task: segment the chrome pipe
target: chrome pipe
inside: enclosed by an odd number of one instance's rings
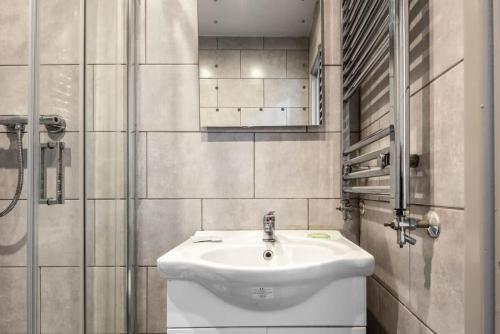
[[[356,59],[356,55],[360,53],[361,50],[366,50],[366,46],[368,41],[373,40],[369,37],[378,36],[378,32],[382,27],[387,35],[388,23],[388,19],[386,9],[383,9],[378,11],[373,21],[364,33],[354,40],[357,48],[352,48],[348,45],[344,45],[344,52],[343,63],[347,62],[351,59]],[[389,4],[386,0],[383,4]]]
[[[345,161],[344,164],[346,166],[350,166],[361,163],[376,159],[377,159],[381,156],[386,154],[390,152],[390,147],[387,147],[382,149],[367,153],[351,159]]]
[[[348,50],[353,50],[355,45],[358,49],[360,45],[358,42],[364,36],[368,35],[377,28],[381,21],[381,18],[384,18],[384,14],[388,3],[387,0],[381,5],[377,7],[377,1],[373,2],[366,15],[358,17],[362,20],[360,27],[344,38],[343,47],[346,52],[345,54],[348,55]],[[357,20],[353,23],[355,27],[359,20]]]
[[[394,208],[398,214],[403,215],[408,206],[409,190],[409,97],[409,25],[408,17],[409,9],[408,0],[392,0],[392,23],[391,30],[393,34],[393,47],[391,51],[393,55],[393,60],[392,64],[393,72],[393,96],[395,135],[394,156],[394,176],[393,180],[394,192]]]
[[[362,81],[363,81],[370,72],[386,54],[389,49],[389,41],[387,41],[381,45],[381,46],[374,54],[371,61],[368,64],[358,76],[356,81],[346,90],[345,89],[347,87],[344,87],[345,93],[343,98],[345,102],[354,95]]]
[[[357,194],[377,195],[386,196],[390,196],[391,194],[391,190],[389,186],[356,186],[354,187],[345,187],[344,190],[346,193]]]
[[[382,26],[378,32],[376,36],[375,35],[369,44],[366,49],[360,57],[354,58],[349,60],[350,64],[345,67],[344,72],[349,74],[345,81],[344,85],[349,86],[354,79],[359,78],[359,73],[363,71],[364,66],[369,60],[373,55],[378,54],[379,50],[383,48],[385,44],[383,40],[386,40],[386,27]],[[372,51],[374,49],[377,51]]]
[[[369,136],[350,146],[344,150],[344,154],[346,155],[358,150],[364,147],[385,137],[394,132],[393,127],[392,125],[388,127],[377,131]]]
[[[370,168],[366,170],[359,171],[346,174],[343,176],[344,180],[364,179],[365,178],[377,177],[390,175],[390,170],[389,168],[373,167],[375,168]]]
[[[353,39],[365,26],[367,22],[371,22],[368,18],[373,14],[373,12],[376,8],[377,1],[373,1],[369,7],[368,6],[369,1],[362,1],[362,6],[351,22],[348,23],[345,27],[346,31],[349,31],[348,35],[344,39],[346,45],[349,45]],[[361,25],[357,24],[361,21]]]

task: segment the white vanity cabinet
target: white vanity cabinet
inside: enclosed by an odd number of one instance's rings
[[[158,259],[158,268],[162,277],[167,280],[166,309],[166,326],[168,334],[365,334],[366,320],[366,276],[371,275],[374,267],[374,260],[372,256],[345,238],[337,231],[276,231],[276,241],[272,243],[263,241],[262,231],[207,231],[197,232],[194,237]],[[204,238],[220,242],[196,242]],[[323,239],[311,238],[310,234],[323,236]],[[271,258],[266,257],[271,252]]]
[[[167,334],[366,334],[365,328],[199,328],[197,329],[170,329]]]

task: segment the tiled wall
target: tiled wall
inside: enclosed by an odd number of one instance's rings
[[[200,37],[199,50],[200,96],[200,127],[301,126],[308,125],[309,93],[309,50],[309,38],[262,38]]]
[[[368,283],[369,333],[464,333],[464,236],[465,232],[464,211],[464,88],[463,81],[464,73],[463,20],[462,1],[440,0],[412,0],[410,5],[411,71],[411,91],[410,150],[421,157],[420,166],[411,172],[410,188],[411,198],[410,215],[419,218],[432,209],[439,215],[442,226],[442,233],[438,240],[429,239],[424,230],[411,233],[417,240],[417,245],[400,249],[396,243],[396,233],[382,225],[392,219],[392,211],[388,203],[375,200],[366,200],[366,213],[361,218],[361,245],[375,256],[376,263],[375,274]],[[365,136],[389,124],[388,105],[389,101],[387,68],[388,63],[383,63],[365,82],[361,91],[361,136]]]
[[[138,330],[142,333],[165,333],[165,286],[155,267],[157,257],[185,240],[197,230],[235,229],[261,229],[262,215],[271,210],[276,210],[278,229],[341,229],[353,239],[357,239],[357,226],[344,222],[335,208],[339,204],[340,112],[340,57],[339,50],[340,0],[326,0],[325,37],[328,41],[326,52],[326,78],[328,84],[326,124],[318,128],[299,127],[285,128],[208,130],[199,126],[199,84],[198,71],[204,51],[198,49],[197,0],[141,0],[142,44],[139,52],[142,56],[139,73],[138,120],[138,196],[137,245],[139,269],[138,278]],[[266,48],[265,40],[256,39],[256,49]],[[242,50],[241,45],[230,49]],[[279,41],[270,41],[273,46]]]

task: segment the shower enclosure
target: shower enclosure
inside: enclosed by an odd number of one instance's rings
[[[134,228],[133,178],[134,172],[134,144],[135,0],[1,0],[0,5],[0,333],[131,333],[133,328]]]

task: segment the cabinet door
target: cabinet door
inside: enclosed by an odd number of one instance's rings
[[[204,328],[206,329],[200,328],[195,329],[168,329],[166,334],[266,334],[266,328]]]
[[[366,334],[366,329],[363,327],[357,327],[353,328],[268,328],[267,334]]]

